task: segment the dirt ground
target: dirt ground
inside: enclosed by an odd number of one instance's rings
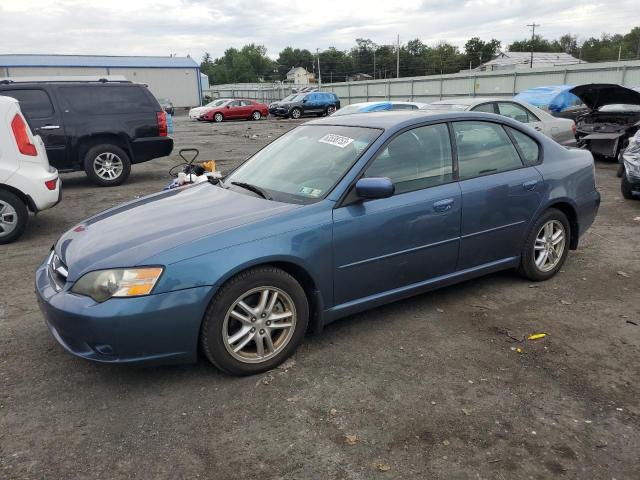
[[[33,293],[34,270],[63,231],[87,216],[131,198],[159,190],[170,180],[167,174],[177,155],[136,166],[125,186],[109,189],[94,188],[81,173],[63,175],[65,197],[60,205],[33,218],[22,241],[0,248],[0,473],[2,479],[275,479],[617,479],[640,479],[640,202],[622,200],[613,164],[597,163],[597,176],[603,200],[597,221],[568,259],[562,272],[549,282],[533,285],[507,271],[369,311],[334,323],[319,335],[309,335],[292,360],[269,374],[246,378],[227,377],[202,360],[194,366],[148,368],[96,365],[70,356],[58,345],[45,326]],[[176,118],[176,149],[194,146],[202,150],[201,159],[215,158],[225,171],[299,122],[280,120],[226,123],[217,125],[195,123]],[[545,331],[549,336],[539,341],[522,340],[526,335]]]

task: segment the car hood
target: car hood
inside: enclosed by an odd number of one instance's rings
[[[199,113],[203,113],[214,107],[210,107],[202,106],[201,107],[197,107],[190,109],[190,113],[194,113],[195,114]]]
[[[74,281],[88,271],[100,269],[141,265],[145,260],[166,250],[185,244],[300,207],[296,205],[266,200],[205,183],[161,192],[110,209],[91,217],[65,233],[56,243],[56,251],[69,270],[68,281]]]
[[[569,91],[579,98],[586,106],[592,110],[597,110],[602,106],[614,104],[627,104],[640,105],[640,92],[614,84],[585,84],[573,88]]]

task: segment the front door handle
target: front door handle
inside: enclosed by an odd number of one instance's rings
[[[58,129],[61,127],[58,125],[46,125],[36,128],[36,130],[51,130]]]
[[[448,199],[444,199],[434,202],[433,207],[435,212],[444,212],[452,209],[454,203],[454,199],[452,198],[446,198]]]
[[[537,184],[538,184],[538,180],[533,180],[522,183],[522,186],[524,189],[529,191],[534,190]]]

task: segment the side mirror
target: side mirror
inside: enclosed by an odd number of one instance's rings
[[[307,99],[305,97],[302,101],[302,103],[307,103]]]
[[[226,108],[229,109],[230,107],[230,105],[227,105]]]
[[[385,177],[372,177],[370,178],[362,178],[358,180],[355,186],[356,193],[360,198],[369,199],[387,198],[393,196],[396,188],[389,178]]]

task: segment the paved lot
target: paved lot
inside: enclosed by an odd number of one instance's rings
[[[47,331],[37,307],[32,287],[34,270],[59,235],[82,218],[133,197],[156,191],[168,183],[167,169],[176,161],[176,155],[136,167],[128,184],[112,189],[93,188],[82,174],[64,175],[64,199],[58,207],[33,219],[22,241],[0,248],[0,478],[233,479],[548,479],[637,479],[640,457],[640,226],[640,203],[622,200],[613,164],[596,165],[603,202],[596,224],[583,239],[579,250],[571,253],[561,274],[544,284],[532,285],[507,271],[373,310],[335,323],[318,336],[309,335],[290,363],[264,376],[244,378],[226,377],[205,362],[181,367],[139,368],[94,365],[66,354]],[[202,149],[201,159],[216,158],[225,171],[297,122],[272,120],[211,125],[176,119],[176,148],[195,146]],[[538,342],[513,340],[538,331],[549,335]]]

